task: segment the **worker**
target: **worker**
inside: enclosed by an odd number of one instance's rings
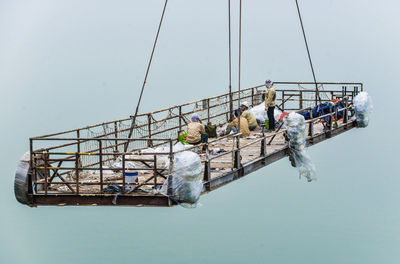
[[[269,122],[269,131],[274,131],[275,129],[275,125],[274,110],[276,103],[276,92],[271,81],[272,80],[267,80],[265,83],[267,90],[265,93],[265,111],[267,111],[267,114]]]
[[[257,121],[254,115],[248,110],[249,108],[249,103],[246,101],[241,104],[240,108],[242,112],[241,116],[247,120],[248,121],[249,129],[250,131],[254,131],[256,129],[257,125]]]
[[[232,130],[235,133],[239,133],[238,128],[239,126],[238,121],[239,123],[238,114],[239,116],[238,110],[235,110],[234,113],[235,118],[234,119],[232,122],[228,124],[227,129],[225,134],[229,134]],[[240,116],[240,129],[240,133],[242,133],[240,137],[246,137],[250,135],[250,133],[248,123],[246,119],[242,116]]]
[[[202,143],[208,143],[208,134],[206,133],[204,128],[198,115],[199,114],[194,113],[191,118],[192,122],[187,125],[187,141],[189,144],[196,145]]]

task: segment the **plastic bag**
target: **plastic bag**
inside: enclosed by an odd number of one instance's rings
[[[306,136],[305,131],[306,129],[304,116],[294,112],[292,112],[284,118],[284,122],[286,127],[286,134],[289,139],[290,157],[289,157],[294,167],[298,168],[300,177],[305,177],[309,181],[316,180],[315,173],[315,167],[310,157],[306,151]]]
[[[265,103],[263,102],[260,104],[255,106],[249,110],[261,124],[266,122],[264,121],[268,119],[267,111],[265,111]],[[282,113],[279,109],[275,108],[274,111],[274,117],[276,122],[279,122],[280,117]]]
[[[173,186],[168,186],[169,179],[166,180],[161,188],[160,193],[164,195],[168,196],[168,191],[169,187],[172,189],[172,193],[169,197],[181,205],[188,208],[195,208],[200,197],[200,195],[203,189],[202,176],[202,166],[200,156],[193,152],[188,151],[184,151],[176,154],[174,160],[174,168],[172,176],[172,185]]]
[[[134,154],[125,156],[126,159],[151,159],[154,157],[151,155],[144,155],[147,153],[169,153],[170,150],[169,147],[158,147],[156,148],[149,148],[141,150],[141,155]],[[170,163],[168,155],[157,155],[157,168],[165,170],[169,168]],[[136,161],[125,161],[125,169],[132,169],[145,168],[145,166],[142,162]],[[185,145],[179,142],[173,146],[173,151],[175,152],[183,150],[191,147],[191,145]],[[121,169],[122,167],[122,156],[120,156],[112,165],[111,167]],[[138,170],[139,173],[149,173],[149,170]],[[149,163],[150,166],[154,163]]]
[[[370,96],[369,96],[367,92],[361,92],[354,98],[353,102],[355,107],[355,114],[357,122],[357,127],[359,127],[363,128],[367,127],[369,123],[370,115],[372,112],[373,107],[372,104],[372,100]]]

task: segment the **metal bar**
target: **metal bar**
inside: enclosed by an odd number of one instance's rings
[[[157,191],[157,174],[158,176],[157,167],[157,155],[154,155],[154,170],[153,168],[154,172],[154,191]]]
[[[123,193],[125,193],[126,189],[126,184],[125,180],[126,182],[125,169],[125,154],[122,154],[122,175]]]
[[[168,141],[171,139],[169,138],[125,138],[117,138],[111,140],[125,141],[145,141],[149,140],[158,141]],[[68,141],[72,140],[77,142],[78,138],[31,138],[32,140],[39,141],[49,141],[53,140]],[[105,141],[103,140],[109,141],[112,139],[108,138],[100,138],[95,137],[91,138],[79,138],[82,142],[83,140],[90,141],[100,140]]]
[[[151,116],[152,118],[151,114],[148,114],[148,137],[150,138],[152,137],[151,130]],[[150,147],[152,146],[152,141],[150,140],[148,141],[147,142],[147,146]]]
[[[261,147],[260,156],[265,157],[266,153],[267,153],[266,150],[266,145],[265,130],[265,126],[263,126],[262,129],[262,136]]]
[[[210,159],[209,146],[210,145],[206,144],[206,161],[204,163],[204,169],[203,182],[205,183],[205,187],[207,191],[208,191],[212,190],[210,188],[209,181],[211,177],[210,174]]]
[[[29,139],[29,151],[30,156],[29,163],[28,180],[27,182],[28,184],[28,194],[31,195],[33,194],[32,181],[36,181],[36,170],[32,167],[34,167],[33,164],[34,155],[33,150],[33,143],[32,139]],[[32,178],[33,176],[33,180]]]
[[[347,97],[344,98],[345,104],[345,110],[343,119],[343,123],[347,124],[348,120],[348,108],[349,104],[348,106],[348,101]],[[341,108],[340,110],[342,110]]]
[[[79,164],[78,163],[79,157],[80,157],[78,153],[76,153],[75,162],[75,167],[76,183],[76,194],[79,195],[79,172],[78,168]]]
[[[282,127],[284,123],[282,122],[275,133],[274,134],[270,140],[267,145],[271,145],[272,142],[275,137],[278,133]]]
[[[102,146],[102,141],[100,140],[98,141],[99,145],[99,157],[100,179],[100,191],[103,192],[103,163]]]
[[[173,195],[173,178],[172,180],[173,166],[174,165],[173,162],[174,161],[173,154],[173,143],[171,139],[169,146],[170,147],[169,160],[170,161],[169,168],[168,183],[167,195],[169,196],[169,197]]]
[[[182,131],[182,117],[183,119],[182,114],[182,106],[179,106],[179,131]]]
[[[115,138],[117,139],[118,137],[118,130],[117,123],[115,120],[114,124],[114,128]],[[119,140],[115,140],[115,152],[118,152],[118,141]]]
[[[303,109],[303,91],[300,91],[300,96],[299,105],[299,109]]]
[[[49,154],[45,154],[43,155],[44,165],[44,183],[45,195],[47,195],[48,191],[48,176],[47,161],[46,162],[47,156]]]
[[[208,99],[207,102],[207,124],[211,123],[210,122],[210,99]]]

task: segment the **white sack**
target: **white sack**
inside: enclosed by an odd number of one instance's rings
[[[293,164],[298,168],[300,177],[305,177],[309,181],[315,180],[315,167],[311,159],[306,151],[306,136],[305,132],[306,128],[305,124],[305,120],[303,116],[292,111],[289,115],[284,118],[284,122],[287,130],[287,135],[289,139],[289,145],[291,156],[292,166]]]
[[[355,107],[355,113],[357,122],[357,126],[363,128],[368,126],[369,122],[370,115],[372,112],[373,107],[372,104],[372,100],[370,96],[369,96],[367,92],[361,92],[354,98],[353,102]]]

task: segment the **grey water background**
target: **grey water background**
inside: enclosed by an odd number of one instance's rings
[[[304,0],[300,1],[318,81],[362,81],[374,100],[374,112],[369,128],[355,129],[310,148],[309,152],[318,169],[318,181],[310,183],[298,179],[298,174],[286,158],[200,198],[202,207],[192,210],[180,208],[88,207],[50,207],[30,208],[15,202],[13,191],[14,172],[19,158],[28,149],[28,137],[64,130],[128,116],[134,110],[163,4],[162,0],[142,1],[14,1],[0,0],[1,177],[0,192],[0,263],[316,263],[400,263],[399,158],[398,78],[400,54],[399,18],[400,4],[396,1]],[[193,1],[170,0],[140,112],[149,111],[227,92],[227,1]],[[243,1],[243,55],[242,88],[260,84],[266,79],[294,81],[311,81],[311,77],[294,1],[254,1]],[[233,1],[235,19],[238,1]],[[237,40],[237,29],[233,37]]]

